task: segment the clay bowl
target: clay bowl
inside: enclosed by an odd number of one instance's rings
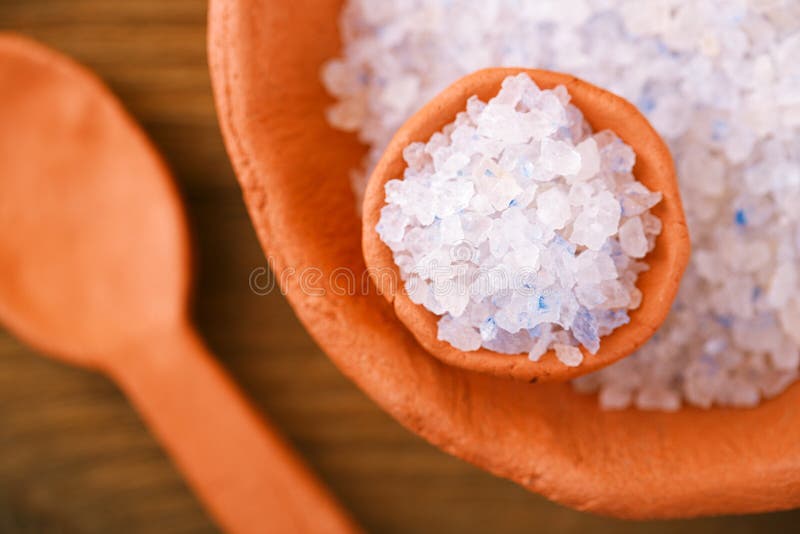
[[[667,518],[786,509],[800,505],[800,392],[798,385],[753,410],[685,409],[673,414],[634,411],[606,412],[599,409],[595,397],[577,394],[567,383],[526,384],[450,367],[428,353],[397,317],[392,306],[374,291],[346,294],[331,275],[348,271],[360,276],[365,267],[361,249],[361,229],[347,175],[366,152],[353,136],[332,130],[322,115],[332,101],[318,80],[321,63],[340,52],[337,18],[343,2],[334,0],[212,0],[210,10],[210,65],[221,126],[257,233],[274,270],[285,275],[282,288],[302,323],[339,368],[400,423],[447,452],[573,508],[626,518]]]
[[[672,158],[668,148],[643,115],[629,102],[611,93],[567,74],[531,69],[494,68],[479,71],[458,80],[411,117],[396,133],[370,177],[363,204],[363,250],[367,266],[379,291],[393,306],[398,317],[428,352],[446,363],[463,369],[531,382],[570,379],[606,366],[632,353],[652,336],[667,316],[689,258],[690,243]],[[651,269],[640,275],[636,283],[644,296],[641,306],[630,313],[631,321],[602,339],[597,355],[581,348],[585,359],[578,367],[568,367],[558,360],[552,350],[533,363],[526,354],[507,355],[486,349],[464,352],[437,338],[438,316],[411,301],[403,285],[391,251],[381,240],[375,229],[385,202],[384,186],[390,180],[402,177],[406,165],[402,155],[404,148],[413,142],[425,142],[435,133],[454,120],[457,113],[466,109],[466,101],[475,94],[485,102],[497,94],[505,77],[525,71],[543,90],[563,85],[594,130],[613,129],[637,154],[634,175],[651,190],[663,193],[663,199],[651,212],[662,220],[663,230],[656,243],[656,248],[645,258]]]

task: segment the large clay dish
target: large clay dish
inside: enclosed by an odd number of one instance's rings
[[[210,62],[221,126],[254,224],[273,269],[284,274],[283,290],[305,326],[341,370],[405,426],[446,451],[570,507],[627,518],[683,517],[786,509],[800,504],[800,390],[797,386],[752,410],[715,409],[706,411],[687,409],[675,414],[601,411],[594,397],[577,395],[568,384],[529,384],[456,370],[427,354],[396,317],[390,304],[376,293],[349,295],[328,276],[348,270],[360,277],[364,271],[359,224],[347,174],[365,152],[354,138],[327,127],[322,112],[331,102],[317,78],[321,63],[339,51],[337,23],[340,0],[212,0],[210,12]]]

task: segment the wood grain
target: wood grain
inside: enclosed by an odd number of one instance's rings
[[[196,238],[198,267],[195,313],[199,327],[216,353],[257,405],[270,415],[359,520],[372,532],[712,532],[738,533],[788,530],[800,520],[800,512],[673,522],[634,523],[614,521],[564,509],[450,457],[423,442],[387,417],[334,368],[304,331],[279,293],[259,297],[249,289],[248,278],[264,261],[243,206],[218,132],[205,59],[205,1],[199,0],[0,0],[0,28],[25,33],[69,54],[99,72],[153,137],[173,169],[186,198]],[[134,412],[114,386],[102,377],[45,360],[0,330],[0,533],[208,533],[216,530]]]

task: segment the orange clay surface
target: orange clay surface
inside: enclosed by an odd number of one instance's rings
[[[667,316],[689,257],[689,238],[671,155],[665,144],[640,112],[626,100],[569,75],[540,70],[498,68],[479,71],[460,79],[422,108],[398,130],[370,178],[364,200],[363,252],[370,273],[382,273],[373,277],[381,293],[393,304],[397,315],[427,351],[448,364],[470,370],[527,381],[565,380],[596,370],[632,353],[651,337]],[[645,259],[652,269],[638,276],[637,285],[644,295],[641,307],[630,312],[631,322],[603,338],[596,356],[581,347],[585,359],[579,367],[569,367],[560,362],[551,349],[537,362],[529,361],[527,354],[507,355],[487,349],[464,352],[437,338],[439,316],[412,302],[404,288],[390,249],[382,242],[375,229],[385,202],[384,186],[390,179],[401,178],[406,167],[402,152],[411,142],[426,141],[435,133],[454,120],[457,113],[466,109],[467,99],[476,94],[485,102],[496,95],[505,77],[524,71],[544,90],[564,85],[595,131],[612,128],[637,154],[634,176],[651,190],[663,192],[663,200],[650,211],[663,222],[663,231],[657,240],[656,247]]]
[[[186,317],[190,276],[189,241],[181,202],[168,171],[142,132],[98,79],[68,59],[22,37],[0,35],[0,219],[0,322],[26,341],[60,360],[105,371],[121,385],[219,524],[230,533],[293,532],[351,532],[356,530],[278,435],[252,410],[206,349]]]
[[[430,355],[398,318],[391,303],[376,293],[348,295],[331,285],[331,274],[345,268],[360,275],[365,269],[361,245],[361,225],[355,209],[347,172],[358,165],[366,149],[352,136],[331,129],[324,119],[324,109],[333,102],[319,82],[319,67],[341,50],[337,24],[341,0],[211,0],[209,52],[219,117],[248,208],[264,249],[275,271],[320,269],[324,275],[314,282],[322,293],[301,287],[298,277],[285,276],[283,289],[302,322],[339,368],[397,420],[443,450],[573,508],[626,518],[663,518],[785,509],[800,505],[800,388],[796,385],[777,398],[750,410],[716,409],[685,409],[676,414],[600,410],[595,397],[576,394],[567,383],[528,384],[458,369]]]

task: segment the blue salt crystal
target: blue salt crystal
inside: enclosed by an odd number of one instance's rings
[[[534,166],[532,162],[525,160],[520,166],[522,174],[525,178],[531,178],[533,174]]]
[[[703,363],[709,375],[715,375],[719,370],[719,364],[716,359],[707,353],[703,353],[699,360]]]
[[[593,354],[599,350],[599,337],[597,320],[593,314],[588,311],[585,307],[580,307],[572,324],[571,330],[574,336],[577,341]]]
[[[537,306],[538,310],[542,311],[546,311],[548,308],[545,296],[544,295],[540,295],[538,299]]]
[[[745,211],[742,209],[738,209],[735,213],[734,219],[736,224],[739,226],[746,226],[747,224],[747,217]]]
[[[482,340],[487,341],[496,338],[498,328],[495,321],[494,317],[489,317],[482,322],[479,329]]]
[[[638,107],[646,114],[654,110],[656,106],[656,102],[655,99],[649,96],[643,96],[638,102]]]
[[[762,288],[759,286],[755,286],[752,291],[752,293],[751,297],[753,301],[757,301],[760,296],[762,292]]]
[[[729,126],[727,122],[719,119],[713,122],[711,135],[713,141],[720,141],[729,134]]]
[[[598,320],[604,331],[611,331],[630,322],[630,318],[626,310],[619,309],[621,310],[607,310],[603,312],[600,312]]]
[[[537,338],[541,337],[542,333],[542,323],[539,324],[534,327],[535,328],[528,329],[529,336],[532,338]]]
[[[714,320],[719,324],[725,328],[730,328],[733,324],[733,320],[732,316],[728,315],[724,315],[714,314]]]
[[[576,245],[568,241],[558,234],[556,234],[553,240],[554,243],[568,251],[573,255],[574,255],[577,249]]]

